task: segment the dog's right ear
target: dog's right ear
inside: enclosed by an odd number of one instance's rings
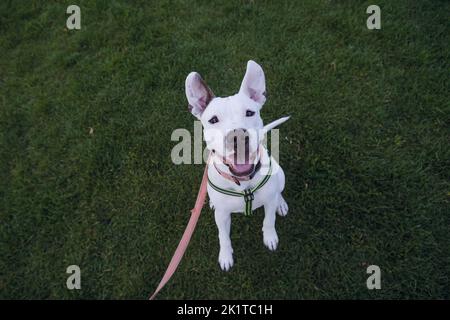
[[[197,72],[191,72],[187,77],[185,83],[185,87],[186,95],[189,105],[189,109],[194,116],[200,118],[202,114],[208,105],[215,96],[211,90]]]

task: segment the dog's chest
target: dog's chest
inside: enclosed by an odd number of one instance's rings
[[[208,186],[208,194],[210,201],[210,206],[216,210],[222,210],[230,212],[244,212],[244,210],[246,203],[244,196],[233,196],[217,192],[217,191]],[[274,192],[270,192],[273,188],[271,185],[270,180],[269,183],[253,193],[253,200],[251,200],[251,204],[252,210],[256,209],[264,205],[274,197]]]

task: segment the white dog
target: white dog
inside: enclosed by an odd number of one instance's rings
[[[231,213],[238,212],[250,213],[254,209],[264,206],[265,214],[262,231],[264,244],[271,250],[276,250],[279,241],[275,227],[276,212],[283,217],[288,213],[288,206],[281,194],[285,184],[285,177],[283,172],[276,161],[270,157],[266,149],[261,143],[263,134],[269,130],[268,126],[264,127],[260,115],[260,111],[266,99],[265,77],[262,69],[255,61],[248,61],[245,75],[238,93],[228,97],[215,97],[211,90],[206,84],[198,73],[192,72],[187,76],[185,86],[190,111],[202,122],[207,147],[211,153],[211,160],[208,165],[208,193],[211,206],[215,211],[215,219],[219,232],[220,251],[219,256],[219,263],[222,269],[226,271],[233,266],[233,251],[230,238]],[[288,119],[284,118],[268,125],[272,127]]]

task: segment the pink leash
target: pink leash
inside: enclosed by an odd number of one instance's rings
[[[203,175],[201,184],[194,208],[191,211],[191,216],[187,226],[182,237],[178,246],[171,260],[163,277],[155,291],[149,299],[149,300],[153,300],[158,293],[165,285],[170,279],[175,272],[183,256],[190,241],[192,235],[194,231],[206,198],[208,178],[207,177],[208,165],[210,156],[209,156]]]

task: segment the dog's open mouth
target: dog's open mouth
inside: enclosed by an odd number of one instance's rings
[[[240,177],[243,176],[247,176],[253,173],[255,167],[254,164],[246,163],[242,164],[231,163],[227,164],[231,173],[236,176]]]
[[[251,176],[258,170],[259,166],[258,156],[259,152],[259,147],[255,150],[251,150],[250,145],[250,137],[246,129],[235,129],[227,135],[225,144],[224,153],[227,149],[230,154],[224,155],[216,152],[213,148],[211,152],[219,156],[218,160],[223,164],[227,166],[231,174],[236,177],[244,177]]]
[[[239,177],[251,175],[254,171],[255,167],[254,163],[256,156],[256,152],[250,156],[250,152],[247,144],[242,155],[237,152],[233,154],[232,159],[228,158],[225,163],[228,167],[231,173],[232,174]]]

